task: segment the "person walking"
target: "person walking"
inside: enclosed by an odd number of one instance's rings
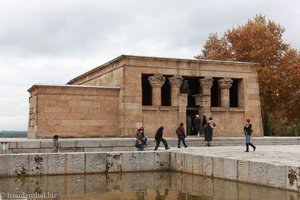
[[[58,153],[59,151],[60,145],[58,139],[58,135],[54,135],[53,138],[52,153]]]
[[[139,128],[136,134],[136,146],[138,150],[138,151],[142,151],[144,150],[143,137],[142,130],[140,129]]]
[[[213,129],[210,124],[210,122],[208,122],[204,129],[204,138],[207,143],[206,145],[209,147],[211,146],[211,144],[213,133]]]
[[[163,137],[163,134],[164,126],[161,126],[157,131],[155,135],[155,137],[156,145],[154,150],[157,150],[160,145],[160,142],[163,142],[164,145],[166,150],[169,149],[167,142]]]
[[[245,137],[246,141],[246,148],[245,152],[249,152],[249,144],[253,149],[254,152],[256,150],[256,146],[254,146],[251,142],[251,141],[252,125],[249,118],[247,118],[246,121],[244,128]]]
[[[186,136],[184,126],[185,125],[181,122],[179,126],[178,126],[176,130],[176,134],[178,138],[178,148],[180,148],[180,147],[181,141],[186,149],[187,147],[187,146],[185,142],[185,138]]]

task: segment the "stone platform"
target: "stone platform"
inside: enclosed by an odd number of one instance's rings
[[[131,139],[128,145],[128,139],[122,138],[118,140],[114,139],[96,139],[91,143],[91,139],[81,140],[68,140],[69,144],[78,145],[82,145],[82,152],[62,152],[57,154],[49,153],[36,153],[0,154],[0,176],[41,175],[95,173],[126,172],[151,171],[175,171],[219,178],[268,186],[296,191],[300,191],[300,150],[299,138],[254,138],[253,142],[257,147],[256,151],[244,152],[245,148],[242,138],[231,138],[231,147],[228,139],[220,138],[213,140],[213,147],[206,147],[203,138],[187,138],[188,148],[182,148],[178,149],[176,146],[177,138],[169,138],[167,139],[171,147],[168,151],[161,146],[157,151],[153,151],[153,141],[150,140],[149,145],[144,152],[132,151],[97,151],[96,146],[92,151],[88,152],[87,145],[99,145],[98,148],[105,144],[106,146],[131,145],[135,139]],[[20,144],[30,146],[30,140]],[[35,141],[40,145],[46,141]],[[18,147],[20,141],[15,141]],[[200,145],[193,146],[193,142]],[[218,142],[224,146],[217,146]]]
[[[201,147],[203,148],[192,147],[177,149],[172,149],[171,168],[172,170],[195,174],[200,174],[205,176],[209,176],[226,179],[263,185],[293,190],[300,191],[300,145],[273,145],[271,146],[257,146],[256,152],[251,149],[250,152],[244,152],[245,148],[241,146],[211,147]]]

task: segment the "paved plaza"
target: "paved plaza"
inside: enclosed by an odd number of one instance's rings
[[[296,166],[300,167],[300,145],[266,145],[262,146],[256,146],[256,151],[253,151],[251,146],[249,152],[244,152],[246,147],[242,146],[223,146],[201,147],[195,147],[181,148],[179,149],[174,147],[170,149],[172,151],[188,153],[198,155],[208,156],[215,157],[219,157],[231,159],[260,162],[291,166]]]

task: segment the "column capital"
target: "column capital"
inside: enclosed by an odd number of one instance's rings
[[[165,81],[165,77],[161,74],[154,74],[154,75],[149,77],[148,79],[152,88],[155,87],[162,87],[162,85],[163,85]]]
[[[205,87],[210,89],[212,87],[213,83],[213,78],[211,77],[206,77],[201,79],[200,78],[200,83],[202,88],[204,88]]]
[[[218,80],[218,85],[220,89],[230,89],[232,85],[233,81],[231,78],[225,78]]]
[[[183,76],[175,75],[173,77],[169,77],[168,79],[170,83],[171,87],[175,87],[179,88],[181,86],[183,78],[181,77]]]

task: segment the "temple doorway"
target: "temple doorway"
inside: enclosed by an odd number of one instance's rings
[[[187,135],[197,135],[197,131],[196,133],[195,128],[194,120],[196,115],[199,115],[198,110],[198,108],[196,107],[187,107],[186,114],[186,131]]]

